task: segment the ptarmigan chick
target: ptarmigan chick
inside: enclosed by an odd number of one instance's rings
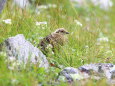
[[[42,39],[41,41],[38,45],[38,47],[39,45],[43,52],[46,52],[47,48],[50,46],[54,52],[55,48],[57,50],[59,50],[59,47],[65,45],[63,44],[67,41],[67,37],[66,39],[65,35],[70,33],[68,32],[63,28],[60,28],[58,29],[54,32],[50,34],[44,38],[43,37],[43,41]]]

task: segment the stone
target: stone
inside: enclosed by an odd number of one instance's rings
[[[0,14],[2,10],[7,0],[0,0]]]
[[[28,7],[30,4],[28,0],[13,0],[14,3],[18,6],[23,9],[25,8],[29,8]]]
[[[9,37],[9,38],[5,40],[4,45],[5,45],[5,49],[7,56],[8,60],[12,60],[15,61],[13,60],[17,61],[21,63],[27,64],[28,62],[34,64],[39,64],[39,67],[44,67],[46,70],[49,66],[49,64],[47,60],[45,55],[37,48],[33,46],[30,42],[26,40],[23,34],[19,34],[13,37]]]
[[[81,81],[84,83],[84,80],[88,80],[92,79],[95,80],[99,80],[105,78],[108,84],[115,84],[115,65],[110,63],[97,63],[95,64],[87,64],[77,68],[71,67],[67,67],[62,70],[59,74],[58,79],[58,81],[62,81],[72,83],[74,81],[78,82],[78,84],[80,80]]]

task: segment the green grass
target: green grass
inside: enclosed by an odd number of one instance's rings
[[[25,37],[36,47],[40,40],[37,38],[42,37],[44,37],[55,30],[56,29],[62,27],[66,28],[70,33],[68,36],[69,41],[62,47],[61,46],[61,50],[54,55],[50,55],[46,58],[50,61],[52,59],[61,65],[74,67],[78,67],[84,64],[95,63],[99,63],[99,62],[103,63],[107,62],[111,63],[115,63],[115,18],[114,14],[115,14],[114,6],[108,11],[107,12],[102,10],[97,7],[90,6],[87,8],[74,8],[72,4],[67,0],[47,0],[44,2],[49,3],[53,3],[57,4],[58,8],[51,8],[47,10],[45,10],[39,15],[38,15],[31,10],[27,11],[25,10],[21,10],[20,8],[12,6],[10,1],[9,1],[0,15],[0,42],[2,42],[9,37],[14,36],[18,34],[24,34]],[[7,63],[5,63],[5,59],[1,54],[0,59],[0,86],[37,86],[38,82],[44,84],[44,86],[49,86],[51,85],[47,83],[51,83],[55,84],[55,79],[60,69],[51,67],[49,72],[47,73],[41,68],[39,68],[34,65],[33,64],[32,69],[28,67],[26,69],[19,71],[15,70],[11,71],[7,69]],[[88,86],[95,86],[99,85],[106,86],[105,81],[106,80],[102,80],[103,83],[99,83],[102,81],[96,82],[91,81],[86,85]],[[109,38],[109,42],[103,42],[99,45],[97,45],[97,38],[102,37],[104,36]],[[36,26],[35,23],[37,21],[47,21],[49,25],[45,26]],[[11,19],[13,24],[9,25],[8,25],[2,22],[3,19]],[[81,27],[73,21],[77,19],[81,22],[83,26]],[[60,86],[67,86],[67,84],[63,83],[62,82]],[[62,5],[62,9],[58,6]],[[108,61],[107,58],[111,58]],[[88,20],[90,21],[85,21]]]

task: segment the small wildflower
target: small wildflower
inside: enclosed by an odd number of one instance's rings
[[[77,50],[73,49],[71,50],[74,52]]]
[[[87,45],[83,48],[87,48],[86,49],[90,47]]]
[[[10,70],[14,70],[14,67],[10,66],[8,66],[9,71]]]
[[[36,8],[40,9],[47,9],[48,8],[47,5],[41,5]]]
[[[54,54],[53,50],[51,53],[54,55]]]
[[[47,44],[47,49],[52,49],[53,47],[50,43],[48,46]]]
[[[64,19],[67,17],[64,15],[60,16]]]
[[[75,32],[71,32],[71,35],[75,34],[73,33]]]
[[[14,61],[17,59],[14,57],[9,57],[9,61],[13,62]]]
[[[64,76],[59,76],[58,80],[61,81],[65,82],[66,81],[66,77]]]
[[[17,61],[17,62],[12,63],[12,66],[15,67],[21,64],[21,63]]]
[[[47,29],[44,27],[40,28],[43,29]]]
[[[80,26],[82,27],[82,23],[77,20],[75,20],[75,23]]]
[[[40,15],[42,13],[40,11],[36,10],[37,15]]]
[[[41,5],[36,8],[41,9],[45,9],[52,8],[56,8],[58,6],[55,4],[48,4],[46,5]]]
[[[45,21],[43,22],[36,22],[36,26],[43,25],[47,25],[47,22]]]
[[[11,80],[12,84],[16,84],[18,81],[19,80],[13,79]]]
[[[43,39],[43,37],[39,37],[38,39]]]
[[[113,6],[113,2],[112,1],[108,1],[110,2],[108,3],[111,8]]]
[[[87,22],[91,20],[89,19],[91,18],[87,17],[85,19]]]
[[[48,16],[46,17],[50,19],[52,17],[50,15],[46,15]]]
[[[106,56],[111,56],[112,57],[113,56],[113,52],[110,50],[109,50],[105,52]]]
[[[7,19],[2,21],[7,24],[12,24],[11,21],[11,19]]]
[[[48,8],[56,8],[58,6],[55,4],[48,4],[48,6],[47,4]]]
[[[97,41],[100,42],[109,42],[109,41],[108,37],[100,37],[102,38],[98,38]]]

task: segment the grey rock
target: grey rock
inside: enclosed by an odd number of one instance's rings
[[[2,10],[7,0],[0,0],[0,14]]]
[[[110,63],[98,63],[94,64],[87,64],[82,66],[78,68],[68,67],[64,68],[59,74],[59,78],[58,79],[59,81],[63,79],[62,78],[65,79],[63,81],[67,82],[65,81],[71,82],[75,81],[76,79],[76,81],[81,80],[83,81],[85,79],[90,79],[88,78],[92,79],[99,80],[103,78],[107,78],[106,79],[109,85],[110,84],[115,84],[115,65]],[[61,76],[61,79],[60,77]]]
[[[30,0],[13,0],[14,4],[15,4],[21,8],[24,9],[24,8],[28,8],[30,4],[29,1]]]
[[[70,74],[77,74],[78,73],[78,69],[71,67],[65,67],[67,68],[63,69],[64,70],[60,72],[59,75],[60,76],[65,76],[68,82],[74,81],[73,80]],[[58,80],[60,81],[59,78]]]
[[[20,62],[26,64],[29,62],[33,64],[39,64],[39,67],[44,67],[46,69],[48,68],[49,64],[47,60],[45,55],[37,48],[33,46],[30,42],[26,40],[24,36],[22,34],[18,34],[20,35],[17,35],[13,37],[7,38],[9,39],[5,40],[5,41],[4,45],[5,43],[6,53],[9,60],[15,60]]]
[[[59,73],[62,74],[66,74],[64,73],[71,74],[69,73],[73,74],[78,73],[78,69],[71,67],[65,67],[67,68],[63,69],[63,71]]]

